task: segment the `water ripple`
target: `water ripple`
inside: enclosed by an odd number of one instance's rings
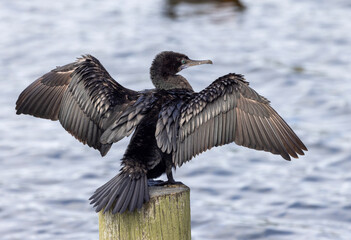
[[[58,65],[69,63],[82,54],[89,53],[99,58],[108,71],[124,86],[133,89],[151,88],[148,68],[155,54],[163,50],[172,50],[186,53],[192,58],[213,59],[214,65],[186,70],[182,72],[198,91],[209,85],[216,78],[230,72],[242,73],[259,93],[271,100],[272,105],[301,137],[309,149],[304,157],[288,162],[268,153],[255,151],[231,144],[206,152],[176,171],[175,178],[191,187],[192,239],[351,239],[351,160],[351,77],[347,70],[351,68],[351,27],[350,20],[351,4],[348,0],[328,1],[295,1],[289,0],[249,1],[235,2],[209,0],[131,1],[124,2],[107,0],[98,3],[80,0],[72,1],[54,1],[49,4],[43,0],[17,1],[4,0],[0,4],[0,27],[2,35],[0,39],[0,166],[0,239],[98,239],[98,219],[88,200],[94,190],[116,174],[129,139],[116,143],[107,156],[102,159],[98,152],[81,144],[64,131],[59,123],[15,114],[14,104],[21,91],[38,77]]]

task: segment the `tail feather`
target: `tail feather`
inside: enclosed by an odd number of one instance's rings
[[[113,208],[113,213],[122,212],[124,212],[127,208],[127,207],[130,203],[130,199],[135,189],[135,181],[129,181],[127,187],[124,188],[126,189],[130,189],[127,191],[128,190],[123,191],[121,195],[115,205],[114,210]]]
[[[149,194],[147,182],[147,178],[145,174],[139,174],[137,178],[122,171],[120,173],[105,184],[96,190],[94,194],[90,197],[91,202],[96,208],[96,213],[104,209],[104,213],[112,209],[112,214],[118,213],[122,213],[128,209],[133,212],[136,208],[140,209],[142,207],[143,203],[149,201]]]
[[[92,204],[96,203],[94,206],[95,208],[97,205],[97,202],[105,197],[109,192],[109,187],[114,184],[118,184],[118,177],[119,177],[118,175],[116,176],[102,186],[97,189],[94,193],[89,199],[89,200],[93,200],[89,203]]]
[[[116,198],[116,203],[113,209],[112,213],[114,214],[118,212],[125,212],[121,210],[123,205],[128,199],[126,199],[126,197],[129,192],[135,190],[130,188],[131,182],[129,177],[124,181],[122,182],[123,186],[122,184],[117,191],[119,192],[119,196],[117,200]],[[104,213],[108,211],[108,209],[106,209],[105,208]]]
[[[144,201],[147,202],[151,199],[150,198],[148,188],[148,182],[146,177],[144,180]]]
[[[134,190],[133,197],[132,195],[129,207],[129,211],[131,211],[131,209],[135,209],[138,205],[137,206],[139,196],[141,189],[142,182],[140,180],[139,184],[136,184]],[[142,203],[141,204],[142,206]]]

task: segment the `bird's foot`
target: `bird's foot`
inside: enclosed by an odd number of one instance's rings
[[[165,182],[161,180],[148,179],[148,185],[151,186],[163,186]]]
[[[149,179],[148,181],[148,185],[151,186],[159,186],[174,185],[180,185],[184,184],[182,182],[174,181],[168,181],[170,180],[166,181],[158,180]]]
[[[165,184],[170,185],[183,185],[183,183],[179,181],[172,180],[172,181],[169,180],[165,182],[167,183]]]

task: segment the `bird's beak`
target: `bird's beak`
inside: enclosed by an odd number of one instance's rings
[[[212,61],[210,60],[193,60],[189,59],[185,61],[187,62],[186,63],[181,65],[179,71],[185,69],[189,67],[194,66],[205,64],[212,64]]]

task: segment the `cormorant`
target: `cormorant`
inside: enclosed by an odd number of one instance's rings
[[[303,155],[307,148],[289,126],[270,105],[268,100],[252,89],[242,75],[231,73],[219,78],[202,91],[194,92],[188,81],[177,73],[188,67],[203,64],[213,64],[210,60],[199,61],[191,60],[186,55],[170,51],[165,51],[158,54],[153,61],[150,70],[151,79],[156,89],[140,91],[133,91],[122,86],[113,79],[98,60],[90,55],[83,56],[74,62],[57,68],[47,73],[28,86],[20,95],[16,103],[17,114],[29,114],[37,117],[60,121],[61,125],[82,143],[99,150],[102,156],[108,152],[112,144],[134,132],[123,158],[121,171],[108,182],[96,190],[90,199],[97,212],[101,210],[122,213],[128,208],[130,212],[140,207],[149,200],[148,179],[154,179],[166,172],[169,183],[175,183],[171,170],[190,160],[195,156],[213,147],[234,142],[239,145],[280,155],[287,160]]]

